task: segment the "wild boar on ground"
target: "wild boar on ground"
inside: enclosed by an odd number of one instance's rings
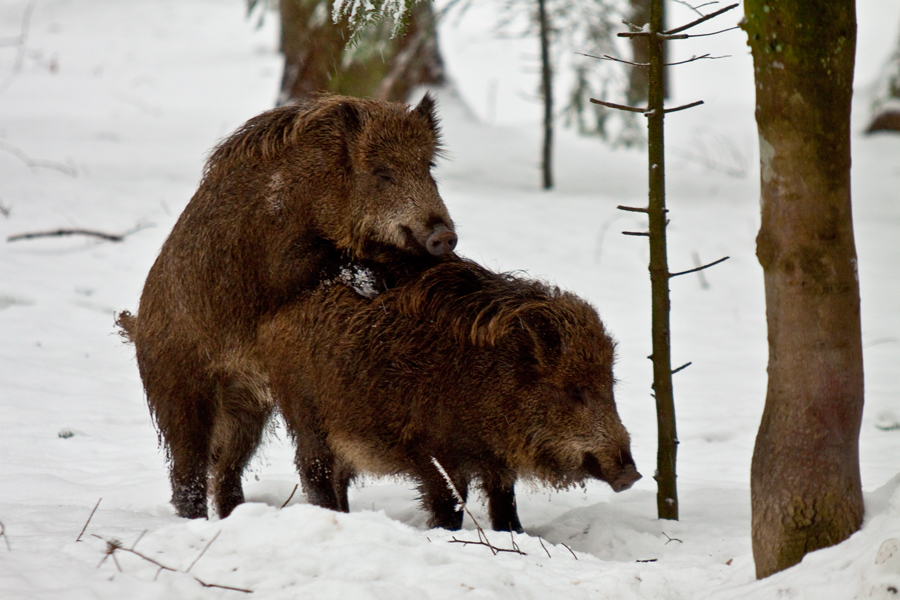
[[[273,405],[253,345],[260,319],[337,275],[340,266],[350,260],[377,265],[381,286],[427,267],[452,252],[458,238],[430,171],[440,150],[434,100],[428,95],[414,108],[399,104],[325,95],[302,104],[279,107],[251,119],[216,148],[208,160],[200,186],[175,225],[147,277],[136,316],[124,311],[117,321],[136,347],[137,361],[150,408],[170,460],[172,502],[180,516],[194,518],[207,516],[207,488],[211,487],[219,516],[227,516],[243,499],[240,475],[258,443]]]
[[[561,489],[593,477],[606,481],[618,492],[629,488],[640,476],[631,457],[629,435],[619,419],[613,395],[614,344],[592,306],[575,296],[535,281],[489,271],[467,260],[449,260],[429,269],[417,278],[368,300],[342,284],[325,286],[262,322],[259,337],[259,355],[270,378],[270,388],[296,442],[296,463],[310,503],[335,510],[348,511],[348,484],[357,474],[408,475],[419,482],[423,504],[430,514],[429,526],[460,529],[463,512],[433,460],[440,463],[463,496],[471,482],[477,481],[487,498],[493,529],[520,531],[513,486],[518,477],[531,478]]]

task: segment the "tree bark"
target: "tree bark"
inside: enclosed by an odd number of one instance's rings
[[[442,59],[438,49],[434,16],[430,2],[417,2],[412,9],[406,31],[396,39],[390,39],[390,27],[382,27],[377,40],[366,40],[377,44],[377,51],[348,61],[348,42],[352,36],[347,20],[334,24],[331,15],[331,3],[321,0],[280,0],[281,32],[281,50],[285,58],[284,70],[278,104],[305,97],[316,92],[328,92],[393,101],[405,101],[413,88],[422,84],[443,84],[445,79]]]
[[[769,350],[767,398],[753,456],[751,474],[752,538],[757,577],[762,578],[798,563],[806,553],[841,542],[859,529],[864,514],[857,449],[864,398],[859,292],[850,198],[850,116],[856,37],[855,0],[784,0],[775,4],[764,0],[746,0],[744,28],[748,35],[756,73],[756,111],[761,153],[761,226],[757,239],[757,255],[764,272]]]

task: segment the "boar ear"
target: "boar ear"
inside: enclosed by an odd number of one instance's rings
[[[430,128],[436,133],[438,132],[438,119],[436,115],[436,104],[432,95],[428,92],[424,96],[418,105],[415,107],[414,112],[421,114],[429,124]]]
[[[525,327],[524,333],[528,335],[528,342],[525,346],[528,350],[530,360],[538,370],[553,369],[566,349],[561,329],[562,324],[553,319],[551,315],[542,314],[542,311],[535,311],[524,318]]]
[[[358,106],[348,102],[342,102],[338,104],[338,116],[343,126],[343,130],[351,137],[355,137],[362,129],[363,116]]]

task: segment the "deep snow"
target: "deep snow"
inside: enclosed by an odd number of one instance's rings
[[[524,485],[518,495],[525,535],[487,534],[496,546],[521,548],[525,556],[452,543],[451,539],[477,539],[470,519],[461,533],[428,530],[409,481],[371,480],[351,491],[351,514],[336,514],[306,505],[300,492],[281,510],[297,481],[283,429],[276,426],[245,480],[248,502],[226,520],[187,522],[172,515],[165,464],[144,401],[131,346],[122,345],[112,326],[114,311],[135,308],[146,271],[197,183],[208,148],[248,118],[272,105],[280,74],[274,17],[255,30],[240,0],[35,0],[24,51],[12,44],[28,2],[4,0],[0,12],[0,235],[72,227],[131,234],[120,244],[75,236],[0,243],[0,543],[0,595],[4,598],[231,598],[241,592],[202,587],[198,581],[253,590],[255,598],[644,598],[816,598],[893,597],[900,586],[900,487],[896,458],[900,453],[900,314],[896,300],[900,286],[900,136],[863,137],[869,89],[899,32],[900,6],[890,0],[861,0],[854,144],[854,216],[859,256],[867,395],[861,439],[861,467],[868,511],[864,529],[842,545],[808,555],[800,566],[755,583],[749,536],[749,464],[765,393],[766,345],[762,274],[754,255],[758,215],[758,159],[753,111],[752,66],[740,31],[705,39],[702,46],[675,46],[682,58],[708,51],[733,58],[693,63],[676,72],[674,104],[703,98],[708,104],[667,118],[670,267],[679,271],[729,254],[723,266],[673,280],[673,362],[694,364],[674,378],[679,431],[680,522],[655,519],[655,418],[650,386],[647,250],[644,241],[618,234],[643,227],[640,217],[615,210],[617,204],[641,205],[646,188],[645,153],[614,150],[566,131],[558,133],[556,191],[538,191],[539,107],[521,98],[535,90],[523,41],[491,39],[478,11],[441,29],[444,53],[459,90],[438,92],[449,158],[438,169],[441,191],[459,229],[460,252],[494,269],[523,271],[579,293],[595,304],[619,343],[617,400],[644,480],[618,496],[602,483],[560,493]],[[122,550],[103,562],[107,539],[118,541],[173,569],[185,571],[218,533],[189,574],[165,571]],[[483,525],[488,520],[477,497],[468,506]],[[103,498],[80,542],[75,541],[99,498]],[[691,15],[674,4],[673,20],[689,20]]]

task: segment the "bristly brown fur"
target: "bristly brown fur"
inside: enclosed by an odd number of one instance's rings
[[[518,476],[533,478],[563,488],[593,476],[607,481],[619,492],[639,477],[630,454],[629,437],[618,417],[613,396],[614,345],[593,308],[577,297],[541,283],[491,272],[467,260],[448,260],[369,301],[339,283],[325,287],[265,320],[260,327],[258,354],[270,378],[271,391],[296,441],[298,469],[311,504],[347,511],[347,485],[357,473],[405,474],[419,481],[432,526],[459,528],[462,515],[431,459],[438,459],[461,492],[477,479],[488,497],[492,522],[497,529],[522,530],[515,509],[513,485]]]
[[[208,481],[220,516],[226,516],[243,498],[240,475],[255,449],[273,406],[254,346],[259,321],[336,276],[340,266],[350,260],[374,265],[384,288],[451,255],[456,239],[452,222],[429,170],[439,145],[433,99],[427,97],[415,107],[339,96],[322,96],[304,103],[275,109],[255,117],[219,145],[210,156],[200,186],[178,220],[147,277],[136,318],[123,311],[118,324],[134,344],[149,407],[170,458],[173,501],[179,516],[206,517]]]

